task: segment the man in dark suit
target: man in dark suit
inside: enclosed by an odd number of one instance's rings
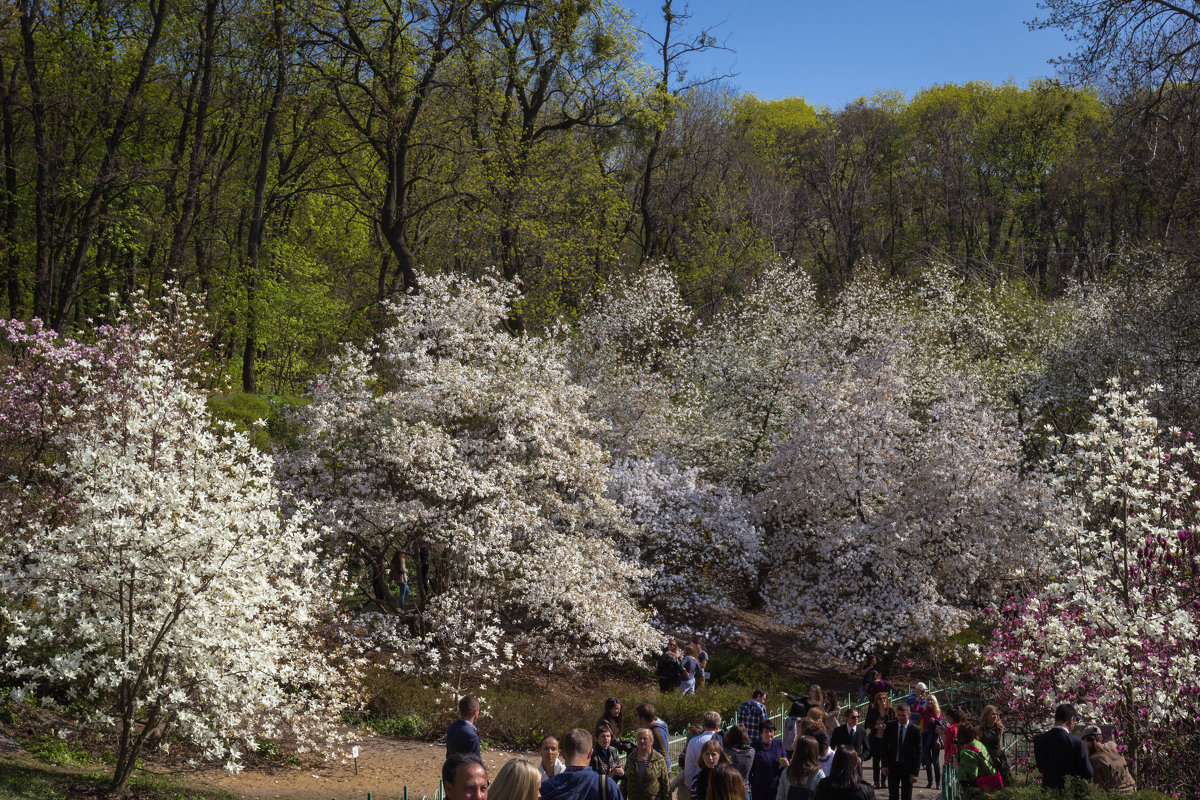
[[[918,724],[911,722],[911,710],[904,701],[898,701],[893,707],[897,720],[888,723],[884,731],[883,742],[884,754],[882,775],[888,779],[889,793],[889,800],[911,800],[913,787],[918,778],[921,767],[921,735]]]
[[[472,696],[462,696],[458,703],[459,719],[454,721],[448,726],[446,740],[447,758],[454,754],[481,756],[480,743],[475,724],[478,717],[480,708],[478,700]]]
[[[845,715],[846,722],[836,727],[831,736],[830,747],[834,749],[841,745],[848,745],[856,751],[860,759],[864,760],[870,757],[870,752],[868,738],[868,733],[865,726],[859,725],[859,714],[857,710],[851,708]]]
[[[1042,786],[1047,789],[1063,789],[1067,776],[1076,776],[1085,781],[1090,781],[1094,775],[1084,743],[1069,732],[1078,717],[1075,707],[1069,704],[1062,704],[1055,709],[1054,726],[1048,731],[1034,737],[1033,741],[1036,764],[1042,775]]]

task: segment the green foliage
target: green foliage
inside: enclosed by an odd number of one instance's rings
[[[77,744],[61,738],[50,736],[46,736],[27,741],[22,743],[23,748],[40,761],[59,766],[78,766],[92,763],[91,757]]]
[[[745,653],[732,651],[711,652],[707,670],[712,674],[712,683],[725,684],[737,684],[744,687],[755,687],[764,689],[770,695],[779,691],[787,691],[795,694],[806,688],[787,679],[783,673],[772,665],[757,660]],[[742,700],[750,698],[747,694]]]
[[[752,94],[745,94],[735,100],[733,110],[739,134],[757,156],[769,159],[778,157],[786,143],[816,126],[818,121],[817,110],[803,98],[793,97],[776,100],[763,100]]]
[[[277,742],[259,737],[255,737],[255,753],[271,757],[277,756],[280,752],[280,748]]]
[[[252,442],[259,450],[269,450],[272,445],[288,446],[293,435],[291,424],[287,419],[287,411],[310,402],[306,398],[293,396],[270,396],[247,393],[235,390],[224,394],[211,395],[208,399],[209,409],[216,419],[232,423],[237,429],[248,433]],[[265,426],[258,424],[260,420],[266,422]]]
[[[1012,787],[1008,787],[989,796],[995,800],[1045,800],[1050,797],[1059,800],[1166,800],[1168,796],[1159,792],[1144,790],[1133,793],[1120,793],[1103,791],[1075,777],[1069,777],[1063,790],[1050,793],[1045,790],[1036,782],[1019,783]]]
[[[76,800],[81,797],[106,796],[108,776],[55,769],[0,757],[0,800]],[[235,800],[234,796],[224,791],[191,787],[174,780],[151,775],[142,774],[131,778],[128,794],[141,800]]]
[[[603,712],[608,696],[621,698],[628,732],[634,727],[634,708],[643,701],[654,703],[657,715],[666,721],[672,734],[685,731],[689,724],[698,723],[704,712],[715,708],[727,719],[732,719],[739,704],[749,698],[754,686],[710,682],[701,694],[681,697],[675,693],[660,693],[652,682],[638,679],[611,679],[579,684],[565,676],[553,679],[549,690],[543,683],[524,683],[495,687],[484,693],[478,726],[481,736],[506,747],[535,749],[545,735],[557,735],[576,726],[590,731]],[[436,739],[457,715],[444,695],[417,679],[380,670],[368,678],[371,700],[368,713],[346,715],[346,724],[367,726],[381,735]],[[755,664],[748,656],[725,656],[727,664],[735,664],[748,674],[769,675],[769,667]],[[775,686],[775,681],[763,681],[764,686]]]

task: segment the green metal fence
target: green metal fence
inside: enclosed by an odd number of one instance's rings
[[[442,783],[439,781],[439,787],[431,799],[428,795],[422,795],[419,797],[415,794],[410,794],[407,786],[403,787],[401,793],[378,793],[366,792],[366,800],[391,800],[395,797],[395,800],[443,800],[444,794]],[[343,800],[354,800],[362,796],[362,792],[357,792],[352,795],[343,795]],[[338,800],[338,798],[334,797],[330,800]]]

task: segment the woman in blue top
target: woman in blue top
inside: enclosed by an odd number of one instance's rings
[[[698,651],[694,644],[687,644],[684,649],[684,657],[681,662],[681,667],[683,674],[680,680],[679,687],[680,695],[694,694],[696,683],[696,675],[700,667],[697,659]]]

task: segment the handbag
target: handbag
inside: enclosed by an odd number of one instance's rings
[[[984,793],[989,793],[1004,788],[1004,783],[1001,775],[998,771],[992,775],[978,776],[975,782],[975,787],[980,791]]]
[[[989,793],[1004,788],[1004,784],[1003,779],[998,769],[990,775],[981,775],[976,778],[974,784],[976,789],[983,793]],[[983,755],[988,766],[992,766],[989,758],[977,748],[969,746],[963,749]]]

